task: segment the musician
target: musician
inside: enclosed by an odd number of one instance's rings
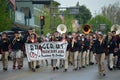
[[[112,70],[114,65],[113,66],[114,61],[113,60],[114,54],[114,50],[117,46],[117,44],[114,40],[112,36],[113,35],[108,35],[107,45],[108,51],[108,66],[109,70]]]
[[[24,43],[23,40],[18,31],[15,31],[14,36],[14,38],[12,40],[12,50],[13,64],[13,69],[17,68],[16,67],[16,63],[17,61],[17,65],[18,69],[21,69],[21,67],[20,63],[21,65],[20,60],[22,51],[22,47]]]
[[[64,65],[64,72],[66,72],[68,68],[68,59],[70,47],[70,42],[68,42],[67,36],[64,34],[62,34],[62,40],[60,41],[67,43],[68,44],[66,53]]]
[[[36,34],[32,33],[32,35],[31,33],[27,42],[28,43],[38,43],[38,39]],[[36,71],[37,61],[38,60],[29,62],[29,66],[32,71],[35,72]]]
[[[2,58],[3,68],[4,71],[7,71],[8,67],[8,59],[9,51],[10,41],[6,33],[4,32],[3,31],[2,36],[0,42],[0,46],[2,54]]]
[[[28,42],[28,41],[30,38],[31,34],[35,34],[37,38],[39,43],[42,42],[42,39],[39,37],[38,36],[33,29],[34,28],[29,28],[27,32],[27,33],[24,38],[24,42]],[[36,68],[40,68],[39,61],[37,61]],[[32,63],[28,62],[28,66],[31,70],[31,64]]]
[[[56,69],[58,69],[57,65],[56,67],[57,59],[51,59],[51,65],[53,69],[54,72]],[[55,36],[53,34],[50,38],[50,41],[54,42],[55,40]]]
[[[90,48],[90,37],[91,36],[87,35],[85,37],[85,43],[84,48],[85,46],[87,50],[86,51],[85,63],[87,67],[89,64],[89,60]]]
[[[94,54],[94,41],[96,40],[96,36],[94,35],[95,36],[91,35],[90,38],[90,65],[93,65],[94,63],[94,57],[95,59]]]
[[[78,45],[78,65],[77,66],[79,70],[80,70],[82,66],[82,62],[81,64],[82,60],[81,57],[82,59],[82,44],[81,35],[78,35],[77,39]]]
[[[117,53],[119,46],[119,37],[116,33],[116,31],[112,31],[112,35],[113,39],[117,44],[116,48],[114,50],[114,66],[112,67],[116,68],[116,63],[117,65],[116,61],[117,63]]]
[[[47,41],[46,37],[42,36],[41,38],[41,42],[47,42],[48,40]],[[45,58],[46,66],[48,66],[48,60],[46,59]],[[44,64],[44,60],[41,60],[41,63]]]
[[[62,66],[63,62],[62,64],[63,60],[59,59],[58,58],[56,64],[56,68],[58,71],[61,66],[62,68]],[[55,40],[56,41],[61,41],[61,37],[59,32],[57,31],[54,32]]]
[[[88,41],[85,36],[86,35],[82,35],[82,39],[81,37],[82,43],[82,68],[85,68],[86,66],[86,61],[88,48],[89,44],[88,46]]]
[[[73,55],[74,65],[74,69],[72,69],[76,71],[78,68],[77,63],[78,51],[78,46],[77,39],[77,35],[78,34],[74,33],[72,35],[71,48],[71,52]]]
[[[105,72],[105,68],[104,64],[105,56],[104,49],[106,46],[106,41],[105,41],[102,33],[100,31],[98,34],[98,37],[96,41],[95,42],[95,49],[96,59],[98,64],[98,68],[99,74],[105,76],[106,75]]]

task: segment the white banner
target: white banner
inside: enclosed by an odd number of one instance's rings
[[[28,60],[29,61],[39,60],[46,59],[62,59],[60,58],[64,59],[66,54],[67,44],[68,43],[62,42],[44,42],[42,43],[33,43],[35,44],[32,43],[28,44],[27,42],[25,45],[26,52]]]

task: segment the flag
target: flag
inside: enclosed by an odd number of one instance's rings
[[[13,9],[16,10],[16,5],[15,0],[10,0],[10,2],[13,6]]]
[[[62,21],[63,24],[64,22],[64,16],[63,15],[59,15],[59,16]]]
[[[78,29],[80,26],[79,22],[77,21],[79,20],[75,20],[75,24]]]

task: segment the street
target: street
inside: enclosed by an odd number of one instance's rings
[[[87,67],[83,69],[83,67],[81,70],[75,71],[72,70],[72,66],[70,66],[67,72],[63,72],[63,69],[61,69],[58,71],[52,71],[52,70],[51,66],[46,67],[44,63],[44,66],[40,66],[42,67],[36,70],[38,71],[34,72],[33,72],[28,69],[27,60],[25,59],[24,63],[24,67],[20,70],[17,69],[15,70],[12,69],[12,61],[9,61],[9,66],[8,71],[3,71],[2,68],[2,64],[0,61],[0,80],[119,80],[120,76],[120,70],[116,70],[110,71],[107,69],[107,66],[106,68],[107,72],[106,70],[106,75],[105,77],[98,75],[97,66],[97,64],[95,64],[91,66],[87,66]]]

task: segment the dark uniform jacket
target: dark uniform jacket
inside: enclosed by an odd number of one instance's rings
[[[18,40],[14,40],[14,37],[12,40],[12,50],[16,50],[14,51],[18,50],[22,50],[24,42],[22,38],[23,37],[20,37],[20,41]]]
[[[103,41],[100,45],[100,41],[98,39],[94,41],[96,42],[93,44],[95,44],[94,48],[95,50],[93,51],[97,54],[101,54],[104,53],[104,49],[106,48],[106,41],[104,39]]]
[[[107,46],[109,46],[108,49],[108,54],[112,54],[111,53],[113,54],[114,53],[114,49],[117,47],[117,43],[112,39],[109,41],[108,42]]]
[[[78,41],[75,41],[74,44],[73,48],[72,46],[72,39],[71,41],[71,45],[70,43],[71,47],[71,52],[79,51],[78,50],[78,46],[79,48]]]
[[[7,37],[7,39],[1,39],[0,42],[0,47],[2,51],[8,51],[9,49],[10,41]]]

